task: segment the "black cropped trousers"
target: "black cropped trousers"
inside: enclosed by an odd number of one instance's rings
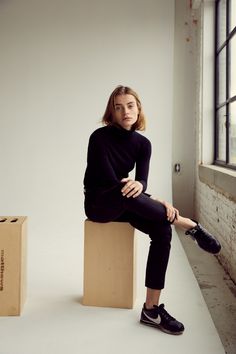
[[[150,236],[150,245],[146,268],[146,273],[145,286],[152,289],[163,289],[165,284],[165,277],[170,253],[172,233],[171,224],[167,219],[166,209],[161,203],[151,198],[148,194],[142,193],[137,198],[131,198],[123,197],[121,193],[121,188],[120,186],[94,196],[92,192],[85,192],[85,212],[88,218],[92,221],[98,222],[121,221],[129,222],[133,227]]]

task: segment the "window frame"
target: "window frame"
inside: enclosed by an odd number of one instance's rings
[[[214,148],[214,164],[217,165],[236,170],[236,163],[234,164],[229,162],[230,156],[230,116],[229,107],[231,103],[236,101],[236,95],[231,97],[230,96],[230,67],[231,63],[230,56],[230,42],[233,37],[236,36],[236,25],[230,32],[230,20],[231,0],[226,0],[226,39],[222,42],[218,48],[218,41],[219,33],[218,29],[220,21],[219,20],[219,7],[221,0],[217,0],[215,4],[215,69],[214,102],[215,127]],[[225,144],[226,152],[225,161],[218,159],[219,154],[219,126],[217,116],[218,110],[224,107],[226,108],[226,140]],[[219,83],[219,62],[218,57],[224,48],[226,49],[226,101],[218,103]]]

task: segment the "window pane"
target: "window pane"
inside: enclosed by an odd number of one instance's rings
[[[230,104],[230,116],[231,120],[230,125],[230,163],[236,164],[236,102],[232,102],[234,103]]]
[[[236,35],[234,35],[231,40],[230,43],[230,68],[230,79],[231,83],[230,96],[231,97],[236,95]],[[235,1],[236,3],[236,0]]]
[[[226,101],[226,48],[223,48],[219,54],[218,59],[218,96],[217,103],[221,103]]]
[[[231,21],[230,26],[230,32],[236,25],[236,0],[231,0],[231,10],[230,23]]]
[[[223,43],[226,39],[226,0],[221,0],[220,2],[219,0],[218,11],[218,36],[217,47],[219,48]]]
[[[224,108],[219,109],[217,113],[218,131],[218,142],[217,140],[218,148],[218,154],[217,159],[219,160],[226,161],[226,107],[222,107]]]

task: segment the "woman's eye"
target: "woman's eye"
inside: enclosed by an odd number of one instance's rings
[[[127,108],[131,109],[135,106],[132,104],[127,106],[129,107]]]

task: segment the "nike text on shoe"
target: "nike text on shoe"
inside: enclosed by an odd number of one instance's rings
[[[182,334],[184,330],[184,328],[183,324],[178,321],[169,314],[164,308],[164,304],[162,304],[158,306],[154,305],[155,306],[151,309],[146,309],[145,304],[144,304],[141,315],[140,322],[143,324],[158,328],[159,329],[169,334],[176,334],[174,335]]]
[[[203,228],[201,224],[195,221],[193,221],[197,223],[197,225],[184,233],[187,235],[189,235],[196,241],[200,248],[201,248],[207,252],[214,254],[216,254],[220,252],[221,248],[221,246],[218,240],[213,237],[207,230]]]

